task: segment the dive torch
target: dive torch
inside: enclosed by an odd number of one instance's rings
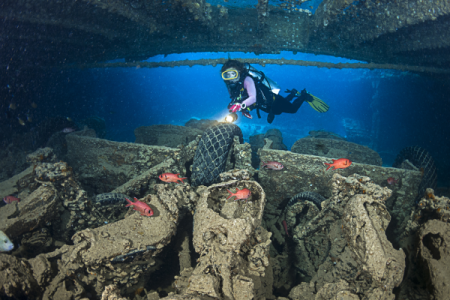
[[[234,112],[230,113],[225,117],[225,122],[229,123],[233,123],[238,119],[238,115]]]

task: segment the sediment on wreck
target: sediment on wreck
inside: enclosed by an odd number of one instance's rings
[[[391,191],[374,184],[368,177],[355,174],[347,177],[335,173],[331,181],[332,191],[332,196],[320,204],[322,208],[318,213],[307,214],[299,207],[302,221],[298,224],[289,224],[292,228],[292,237],[295,242],[295,253],[298,258],[296,267],[307,280],[291,290],[289,295],[291,299],[331,299],[345,294],[352,299],[358,299],[357,294],[362,294],[368,297],[378,297],[384,299],[394,299],[393,289],[399,286],[402,280],[405,267],[405,255],[402,250],[395,250],[385,235],[385,231],[391,219],[384,202],[391,196]],[[291,213],[296,213],[295,206],[309,205],[300,202],[295,204]],[[311,295],[310,297],[302,298],[304,293]]]
[[[193,240],[195,251],[201,255],[189,279],[189,285],[184,292],[188,294],[202,294],[217,298],[244,299],[259,298],[272,293],[270,272],[266,273],[269,265],[268,255],[269,251],[271,234],[260,226],[266,199],[264,191],[257,182],[244,180],[233,180],[213,185],[204,190],[199,199],[194,217],[194,236]],[[238,189],[248,188],[251,192],[250,199],[234,201],[227,198],[228,194],[227,189],[233,190]]]
[[[399,297],[408,298],[415,297],[421,299],[444,299],[448,298],[448,289],[445,282],[447,277],[446,275],[449,268],[448,248],[449,240],[448,236],[450,216],[450,199],[446,197],[442,197],[436,196],[433,189],[428,188],[416,207],[410,212],[405,231],[400,235],[400,245],[407,254],[407,263],[408,267],[406,271],[405,278],[400,288]]]
[[[115,142],[96,138],[73,135],[66,136],[68,148],[67,158],[69,163],[78,175],[78,179],[85,189],[90,193],[98,194],[110,192],[119,186],[127,183],[128,181],[141,175],[151,168],[164,162],[166,163],[166,168],[170,166],[173,172],[185,175],[186,149],[191,149],[197,140],[192,141],[190,146],[181,146],[178,148],[172,148],[161,146],[152,146],[141,144]],[[170,163],[166,162],[169,158],[173,159]],[[157,177],[154,179],[156,183]]]
[[[14,283],[9,275],[14,269],[7,268],[0,274],[0,280],[5,280],[5,286],[11,286],[6,290],[0,291],[11,297],[21,297],[25,295],[33,295],[37,298],[48,299],[61,299],[91,295],[101,295],[106,285],[115,284],[122,294],[131,294],[144,285],[146,277],[157,270],[163,262],[158,258],[160,253],[171,241],[176,232],[180,218],[190,212],[197,201],[198,195],[188,184],[181,185],[159,184],[158,175],[162,172],[179,171],[184,172],[192,158],[198,141],[193,141],[188,145],[177,148],[157,147],[138,145],[134,149],[141,149],[143,164],[151,168],[134,177],[118,189],[128,194],[113,193],[91,196],[82,188],[74,171],[66,162],[58,162],[51,149],[45,150],[40,149],[33,154],[31,171],[23,173],[18,182],[21,201],[1,208],[0,212],[8,222],[2,222],[2,229],[27,247],[40,247],[42,254],[34,258],[25,259],[41,252],[31,252],[21,247],[16,254],[22,257],[17,262],[17,279]],[[124,209],[124,197],[137,196],[154,209],[155,213],[152,217],[142,216],[131,209]],[[95,148],[113,145],[108,141],[84,137],[73,137],[73,139],[84,139],[91,147],[92,159],[99,153]],[[96,201],[109,212],[116,211],[121,214],[109,219],[96,205]],[[158,164],[152,159],[160,153],[165,160]],[[60,240],[49,238],[48,229],[52,230],[52,236]],[[120,150],[126,151],[127,144],[115,143],[126,148]],[[164,154],[164,149],[168,150],[171,155]],[[6,259],[13,257],[5,254]],[[102,176],[99,172],[97,180]],[[144,192],[147,196],[141,197]]]
[[[387,225],[395,221],[402,228],[410,223],[409,212],[391,218],[390,213],[402,208],[406,211],[417,195],[413,187],[420,181],[420,172],[379,167],[355,163],[349,168],[337,171],[325,171],[324,162],[331,162],[327,158],[273,150],[266,148],[260,150],[261,160],[282,162],[285,168],[279,171],[265,169],[257,171],[251,168],[251,148],[249,144],[241,144],[238,136],[234,137],[232,150],[227,157],[226,171],[218,176],[221,183],[193,188],[188,184],[159,184],[158,175],[174,170],[187,175],[198,143],[198,137],[187,145],[175,149],[162,147],[171,151],[159,164],[148,157],[142,158],[149,167],[106,194],[91,196],[82,189],[68,164],[47,161],[37,162],[34,174],[24,174],[21,187],[23,193],[30,195],[44,191],[48,192],[47,200],[58,194],[56,213],[45,213],[52,221],[52,226],[62,228],[70,242],[74,232],[73,245],[65,245],[54,251],[48,250],[34,258],[22,258],[13,266],[21,278],[30,278],[23,284],[9,289],[9,295],[18,296],[28,293],[37,283],[40,287],[33,291],[49,299],[57,299],[62,295],[81,297],[90,294],[100,295],[108,285],[115,284],[122,295],[131,295],[142,287],[163,263],[159,257],[173,239],[180,248],[179,259],[180,273],[173,279],[173,290],[177,292],[166,299],[187,299],[204,295],[220,298],[241,299],[272,297],[273,286],[277,292],[284,288],[293,300],[305,295],[321,299],[328,299],[345,294],[355,298],[357,294],[393,298],[392,289],[399,285],[405,268],[403,250],[395,250],[386,238]],[[155,215],[151,217],[140,216],[136,211],[123,209],[125,197],[137,197],[154,209]],[[428,195],[421,214],[434,214],[448,220],[446,205]],[[315,203],[300,198],[286,206],[286,201],[301,192],[320,193],[325,199]],[[193,250],[200,256],[193,269],[191,262],[195,255],[189,245],[192,227],[179,228],[181,218],[190,223],[189,214],[193,214]],[[229,199],[227,189],[234,191],[247,187],[252,193],[249,199],[236,201]],[[49,236],[42,232],[45,223],[41,222],[27,239],[45,239]],[[136,149],[146,147],[150,156],[162,152],[154,146],[139,145]],[[384,180],[388,177],[400,178],[398,185],[388,186]],[[62,225],[55,221],[61,211],[68,220]],[[89,138],[92,147],[110,144]],[[102,219],[107,211],[121,213],[115,217]],[[10,226],[5,231],[16,230],[21,226]],[[34,266],[30,269],[20,269],[22,264]],[[287,233],[282,226],[282,221],[286,221]],[[14,208],[1,208],[3,213]]]
[[[277,207],[284,199],[289,199],[301,192],[315,192],[326,198],[332,197],[332,177],[336,172],[343,176],[349,176],[353,174],[369,177],[372,182],[382,187],[387,187],[392,190],[392,195],[387,199],[385,204],[392,217],[391,225],[387,233],[391,241],[397,244],[399,236],[406,228],[410,213],[415,205],[416,199],[418,192],[417,188],[421,181],[422,175],[419,171],[391,168],[357,163],[353,163],[349,168],[336,170],[326,170],[324,163],[330,163],[332,160],[324,157],[294,153],[287,151],[274,150],[270,149],[270,141],[266,139],[266,146],[258,151],[262,161],[277,161],[282,162],[285,167],[282,171],[269,170],[263,169],[258,171],[258,179],[261,185],[265,190],[271,206]],[[390,177],[399,179],[398,184],[393,185],[389,185],[386,180]]]
[[[75,296],[85,295],[91,293],[101,294],[106,286],[113,284],[124,294],[131,294],[140,286],[144,285],[144,279],[158,268],[161,263],[158,259],[158,254],[169,244],[177,229],[179,218],[179,210],[177,204],[183,204],[190,196],[181,189],[172,190],[160,184],[156,195],[149,195],[141,200],[150,204],[157,210],[157,217],[142,216],[137,212],[130,210],[123,220],[93,229],[87,229],[77,232],[72,238],[74,245],[65,245],[53,252],[42,254],[32,259],[21,259],[17,264],[20,270],[18,276],[22,277],[27,276],[31,278],[21,286],[16,284],[9,280],[9,284],[17,286],[13,289],[8,288],[8,296],[18,296],[30,293],[30,288],[38,282],[40,289],[34,289],[34,293],[43,293],[43,299],[64,299],[59,297],[63,294]],[[40,269],[31,273],[27,266],[35,264],[35,261],[40,263]],[[7,279],[12,269],[8,269],[0,273],[0,278]],[[71,290],[70,285],[74,279],[76,284],[76,295]],[[54,261],[58,260],[56,274],[50,261]],[[44,278],[39,280],[38,274],[43,274]]]

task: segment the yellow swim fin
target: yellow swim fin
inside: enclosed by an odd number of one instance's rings
[[[329,105],[327,105],[324,101],[317,97],[311,94],[308,95],[312,96],[312,101],[306,100],[308,103],[312,108],[320,113],[324,113],[328,111],[329,109]]]

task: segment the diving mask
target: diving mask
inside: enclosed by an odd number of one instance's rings
[[[227,81],[230,80],[234,80],[238,78],[239,76],[239,72],[235,69],[228,69],[223,72],[222,71],[222,76],[223,80]]]

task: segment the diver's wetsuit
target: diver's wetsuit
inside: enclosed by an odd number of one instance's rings
[[[264,106],[258,105],[257,100],[257,94],[255,85],[254,81],[252,77],[247,75],[243,83],[243,87],[247,93],[248,97],[240,103],[245,103],[249,107],[256,103],[258,108],[269,114],[267,120],[269,124],[273,122],[275,115],[279,115],[282,113],[296,113],[306,98],[303,95],[299,96],[291,103],[292,99],[296,96],[296,91],[292,92],[292,93],[285,97],[268,91],[265,93],[271,93],[274,99],[270,105]]]
[[[296,113],[305,100],[305,97],[299,96],[291,103],[292,99],[294,98],[296,94],[292,93],[285,97],[278,95],[275,96],[275,100],[273,104],[271,106],[271,110],[267,113],[269,113],[267,120],[269,124],[273,122],[275,115],[279,115],[282,113],[292,113],[292,114]]]

